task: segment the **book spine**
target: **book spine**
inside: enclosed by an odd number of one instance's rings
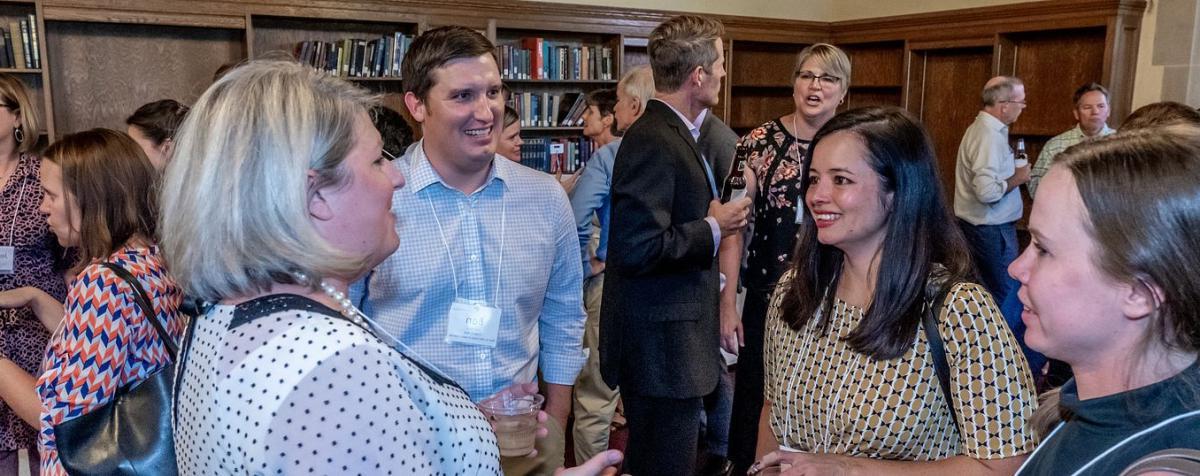
[[[22,41],[23,61],[25,69],[32,69],[32,58],[30,52],[30,40],[28,24],[27,20],[21,20],[19,23],[22,36]]]
[[[9,62],[7,53],[8,37],[8,33],[0,29],[0,68],[10,68],[11,66]]]
[[[40,49],[39,44],[40,46],[36,17],[34,14],[28,14],[28,19],[30,28],[31,46],[32,55],[33,59],[32,63],[34,68],[41,68]]]
[[[9,30],[3,30],[3,37],[5,41],[4,54],[6,57],[7,68],[16,68],[16,64],[14,59],[13,42],[13,38]]]

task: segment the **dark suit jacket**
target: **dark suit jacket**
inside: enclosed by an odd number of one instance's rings
[[[612,205],[605,285],[600,318],[600,360],[602,377],[609,385],[637,395],[665,398],[692,398],[707,395],[715,388],[722,363],[719,353],[718,273],[711,226],[704,220],[713,195],[702,164],[701,153],[683,121],[665,103],[650,100],[643,116],[627,130],[614,163],[611,195]]]
[[[711,167],[718,185],[722,185],[731,170],[739,137],[735,132],[709,110],[701,127],[697,146],[708,161]]]

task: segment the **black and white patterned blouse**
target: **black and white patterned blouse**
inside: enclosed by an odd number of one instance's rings
[[[270,295],[235,305],[217,305],[198,320],[182,372],[174,436],[180,473],[185,475],[246,474],[320,474],[353,475],[500,474],[497,444],[488,422],[459,387],[413,362],[368,332],[317,301],[294,295]]]

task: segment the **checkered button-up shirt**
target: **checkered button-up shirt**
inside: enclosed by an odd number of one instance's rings
[[[447,185],[434,170],[420,145],[395,163],[407,179],[407,185],[394,193],[392,210],[398,217],[399,250],[377,267],[355,293],[365,312],[416,353],[460,384],[476,402],[516,382],[533,382],[539,367],[546,382],[571,386],[585,360],[581,345],[585,315],[582,303],[582,270],[573,214],[565,193],[552,177],[496,156],[485,184],[469,195]],[[500,309],[499,342],[493,347],[446,342],[448,311],[455,299],[480,300]]]

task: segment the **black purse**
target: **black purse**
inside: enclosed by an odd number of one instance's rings
[[[152,324],[171,356],[171,363],[141,381],[117,390],[112,400],[88,413],[61,423],[53,428],[60,460],[67,472],[73,475],[145,475],[170,476],[178,474],[172,434],[173,384],[179,354],[178,347],[159,320],[144,289],[134,276],[120,266],[106,262],[104,266],[129,283],[135,292],[137,302],[148,322]]]

